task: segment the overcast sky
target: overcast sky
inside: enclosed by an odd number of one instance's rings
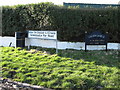
[[[24,4],[33,3],[46,2],[53,2],[55,4],[59,5],[63,5],[63,2],[67,2],[68,4],[68,2],[75,3],[89,3],[102,4],[118,4],[118,3],[120,0],[0,0],[0,6],[5,5],[11,5]]]

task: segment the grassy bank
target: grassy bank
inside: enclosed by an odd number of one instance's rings
[[[41,52],[45,50],[46,49],[39,51],[33,51],[19,50],[19,48],[16,49],[11,47],[1,47],[2,50],[1,53],[0,57],[2,58],[2,63],[0,63],[2,66],[2,73],[3,77],[10,78],[11,78],[17,81],[24,82],[32,84],[39,85],[50,88],[75,88],[86,89],[102,87],[105,88],[119,88],[120,86],[119,77],[118,79],[120,72],[119,74],[118,59],[118,52],[115,51],[107,52],[100,51],[100,52],[97,51],[89,52],[69,50],[60,50],[58,55],[53,54],[53,55]],[[55,51],[53,50],[47,50],[51,53],[53,53],[49,51]],[[109,61],[110,63],[107,62]]]
[[[68,49],[66,50],[59,50],[58,52],[58,56],[70,58],[77,60],[82,59],[85,61],[93,62],[94,61],[96,65],[99,65],[111,67],[115,67],[120,68],[120,62],[119,58],[120,52],[119,50],[108,50],[107,52],[102,50],[93,50],[86,52],[83,50],[73,50]],[[56,50],[55,52],[55,49],[49,48],[32,47],[30,48],[32,49],[36,49],[44,52],[45,51],[49,52],[51,54],[55,54]]]

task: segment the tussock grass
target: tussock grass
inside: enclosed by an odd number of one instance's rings
[[[116,88],[116,89],[120,87],[120,81],[119,77],[120,73],[119,71],[119,67],[114,66],[110,66],[106,64],[106,60],[104,56],[105,54],[101,52],[95,53],[97,52],[89,52],[85,53],[81,51],[82,54],[74,53],[80,51],[73,51],[75,50],[69,51],[71,50],[64,51],[60,51],[58,55],[54,54],[50,55],[51,54],[44,53],[41,51],[34,51],[29,52],[24,49],[22,51],[20,48],[6,47],[1,47],[2,50],[1,51],[0,57],[2,58],[2,63],[0,63],[1,66],[2,64],[2,77],[6,78],[10,78],[17,81],[28,83],[32,84],[39,85],[49,88],[73,88],[88,89],[92,88],[94,89],[99,87],[106,88]],[[99,65],[95,62],[95,58],[96,60],[98,55],[99,58],[99,53],[103,54],[104,64],[102,65],[99,61]],[[110,51],[109,53],[108,51],[108,56],[111,55]],[[115,64],[113,65],[117,65],[116,61]],[[111,58],[112,58],[112,56],[108,57]],[[84,54],[84,56],[81,55]],[[78,56],[79,54],[79,57],[76,57]],[[112,52],[115,53],[117,52]],[[82,59],[79,58],[81,57]]]

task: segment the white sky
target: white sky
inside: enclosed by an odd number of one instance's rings
[[[63,2],[65,2],[69,3],[67,2],[71,3],[69,2],[74,3],[90,3],[103,4],[118,4],[118,3],[120,0],[0,0],[0,6],[5,5],[11,5],[24,4],[33,3],[46,2],[53,2],[55,4],[59,5],[63,5]]]

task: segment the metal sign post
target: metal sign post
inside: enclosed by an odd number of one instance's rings
[[[57,30],[56,32],[56,54],[58,54],[58,46],[57,35]]]

